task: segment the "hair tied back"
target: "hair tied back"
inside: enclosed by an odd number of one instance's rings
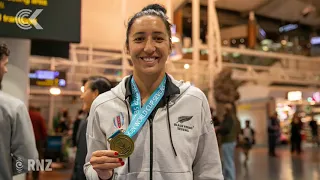
[[[158,4],[151,4],[147,6],[142,9],[142,11],[154,10],[160,12],[164,13],[165,15],[167,11],[165,7]]]

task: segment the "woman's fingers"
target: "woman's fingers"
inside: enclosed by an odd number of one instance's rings
[[[103,156],[97,157],[93,156],[90,160],[90,163],[93,164],[97,164],[112,163],[116,163],[120,162],[118,163],[122,162],[122,159],[121,158],[113,157]]]
[[[95,170],[97,171],[112,170],[112,169],[120,167],[124,165],[124,163],[121,158],[118,158],[118,154],[116,151],[108,150],[99,150],[101,151],[96,151],[92,153],[92,156],[90,160],[90,163]]]
[[[92,165],[93,169],[100,171],[101,170],[110,170],[120,167],[124,165],[124,162],[119,162],[117,163],[112,163],[96,164]]]
[[[100,157],[101,156],[116,157],[118,156],[118,152],[110,150],[98,150],[100,151],[96,151],[92,153],[92,156]]]

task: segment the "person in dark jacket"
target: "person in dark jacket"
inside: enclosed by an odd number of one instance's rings
[[[44,159],[44,152],[45,142],[47,138],[47,133],[46,122],[44,118],[42,116],[40,112],[37,107],[30,105],[29,108],[29,115],[32,123],[33,129],[35,135],[36,145],[38,151],[39,157],[39,159]],[[39,178],[39,171],[34,171],[32,172],[33,180],[38,180]]]
[[[82,99],[83,103],[83,105],[82,110],[88,114],[90,110],[92,102],[101,94],[108,91],[112,88],[112,86],[109,80],[103,77],[99,76],[91,76],[93,77],[89,77],[84,86],[84,91],[80,98]],[[87,120],[81,120],[79,124],[78,130],[76,136],[76,142],[77,148],[75,162],[74,169],[72,177],[72,180],[86,180],[85,173],[84,175],[83,167],[85,163],[85,159],[87,154],[87,143],[86,138]]]
[[[72,137],[72,143],[73,147],[76,147],[77,145],[77,136],[79,128],[79,126],[82,120],[84,120],[87,116],[85,112],[82,109],[78,111],[78,115],[77,115],[76,119],[73,124]]]
[[[237,118],[234,113],[235,109],[234,105],[230,104],[226,104],[225,107],[225,112],[223,120],[220,125],[220,126],[216,128],[216,130],[217,134],[221,135],[221,144],[222,154],[223,172],[224,178],[227,180],[235,180],[236,178],[236,172],[234,158],[235,149],[236,145],[236,141],[237,137],[240,133],[241,129],[239,120]]]
[[[320,146],[320,143],[318,133],[318,127],[317,122],[314,118],[313,116],[312,119],[309,123],[310,129],[311,127],[312,138],[312,142],[316,145]]]
[[[299,155],[301,152],[301,144],[302,140],[301,135],[302,126],[303,126],[301,119],[298,115],[299,114],[294,114],[291,125],[291,151],[292,153],[297,152]]]
[[[280,125],[278,117],[278,114],[275,112],[271,117],[268,124],[268,138],[269,152],[269,156],[276,157],[275,149],[276,147],[277,139],[279,138],[280,134]]]

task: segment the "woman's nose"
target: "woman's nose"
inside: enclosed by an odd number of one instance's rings
[[[155,46],[152,38],[148,38],[148,39],[145,45],[144,50],[145,52],[151,54],[149,53],[153,53],[156,49],[156,47]]]

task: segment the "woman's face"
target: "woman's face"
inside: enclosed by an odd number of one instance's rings
[[[85,112],[89,112],[91,107],[92,103],[97,96],[98,96],[98,92],[97,90],[93,91],[90,88],[90,81],[89,81],[85,83],[84,87],[84,91],[80,97],[82,99],[83,103],[82,111],[83,109]]]
[[[165,71],[165,64],[170,52],[171,52],[169,36],[167,32],[166,27],[162,19],[156,16],[151,16],[143,16],[135,20],[131,27],[129,38],[128,50],[131,57],[134,68],[139,73],[150,75],[163,72]]]

